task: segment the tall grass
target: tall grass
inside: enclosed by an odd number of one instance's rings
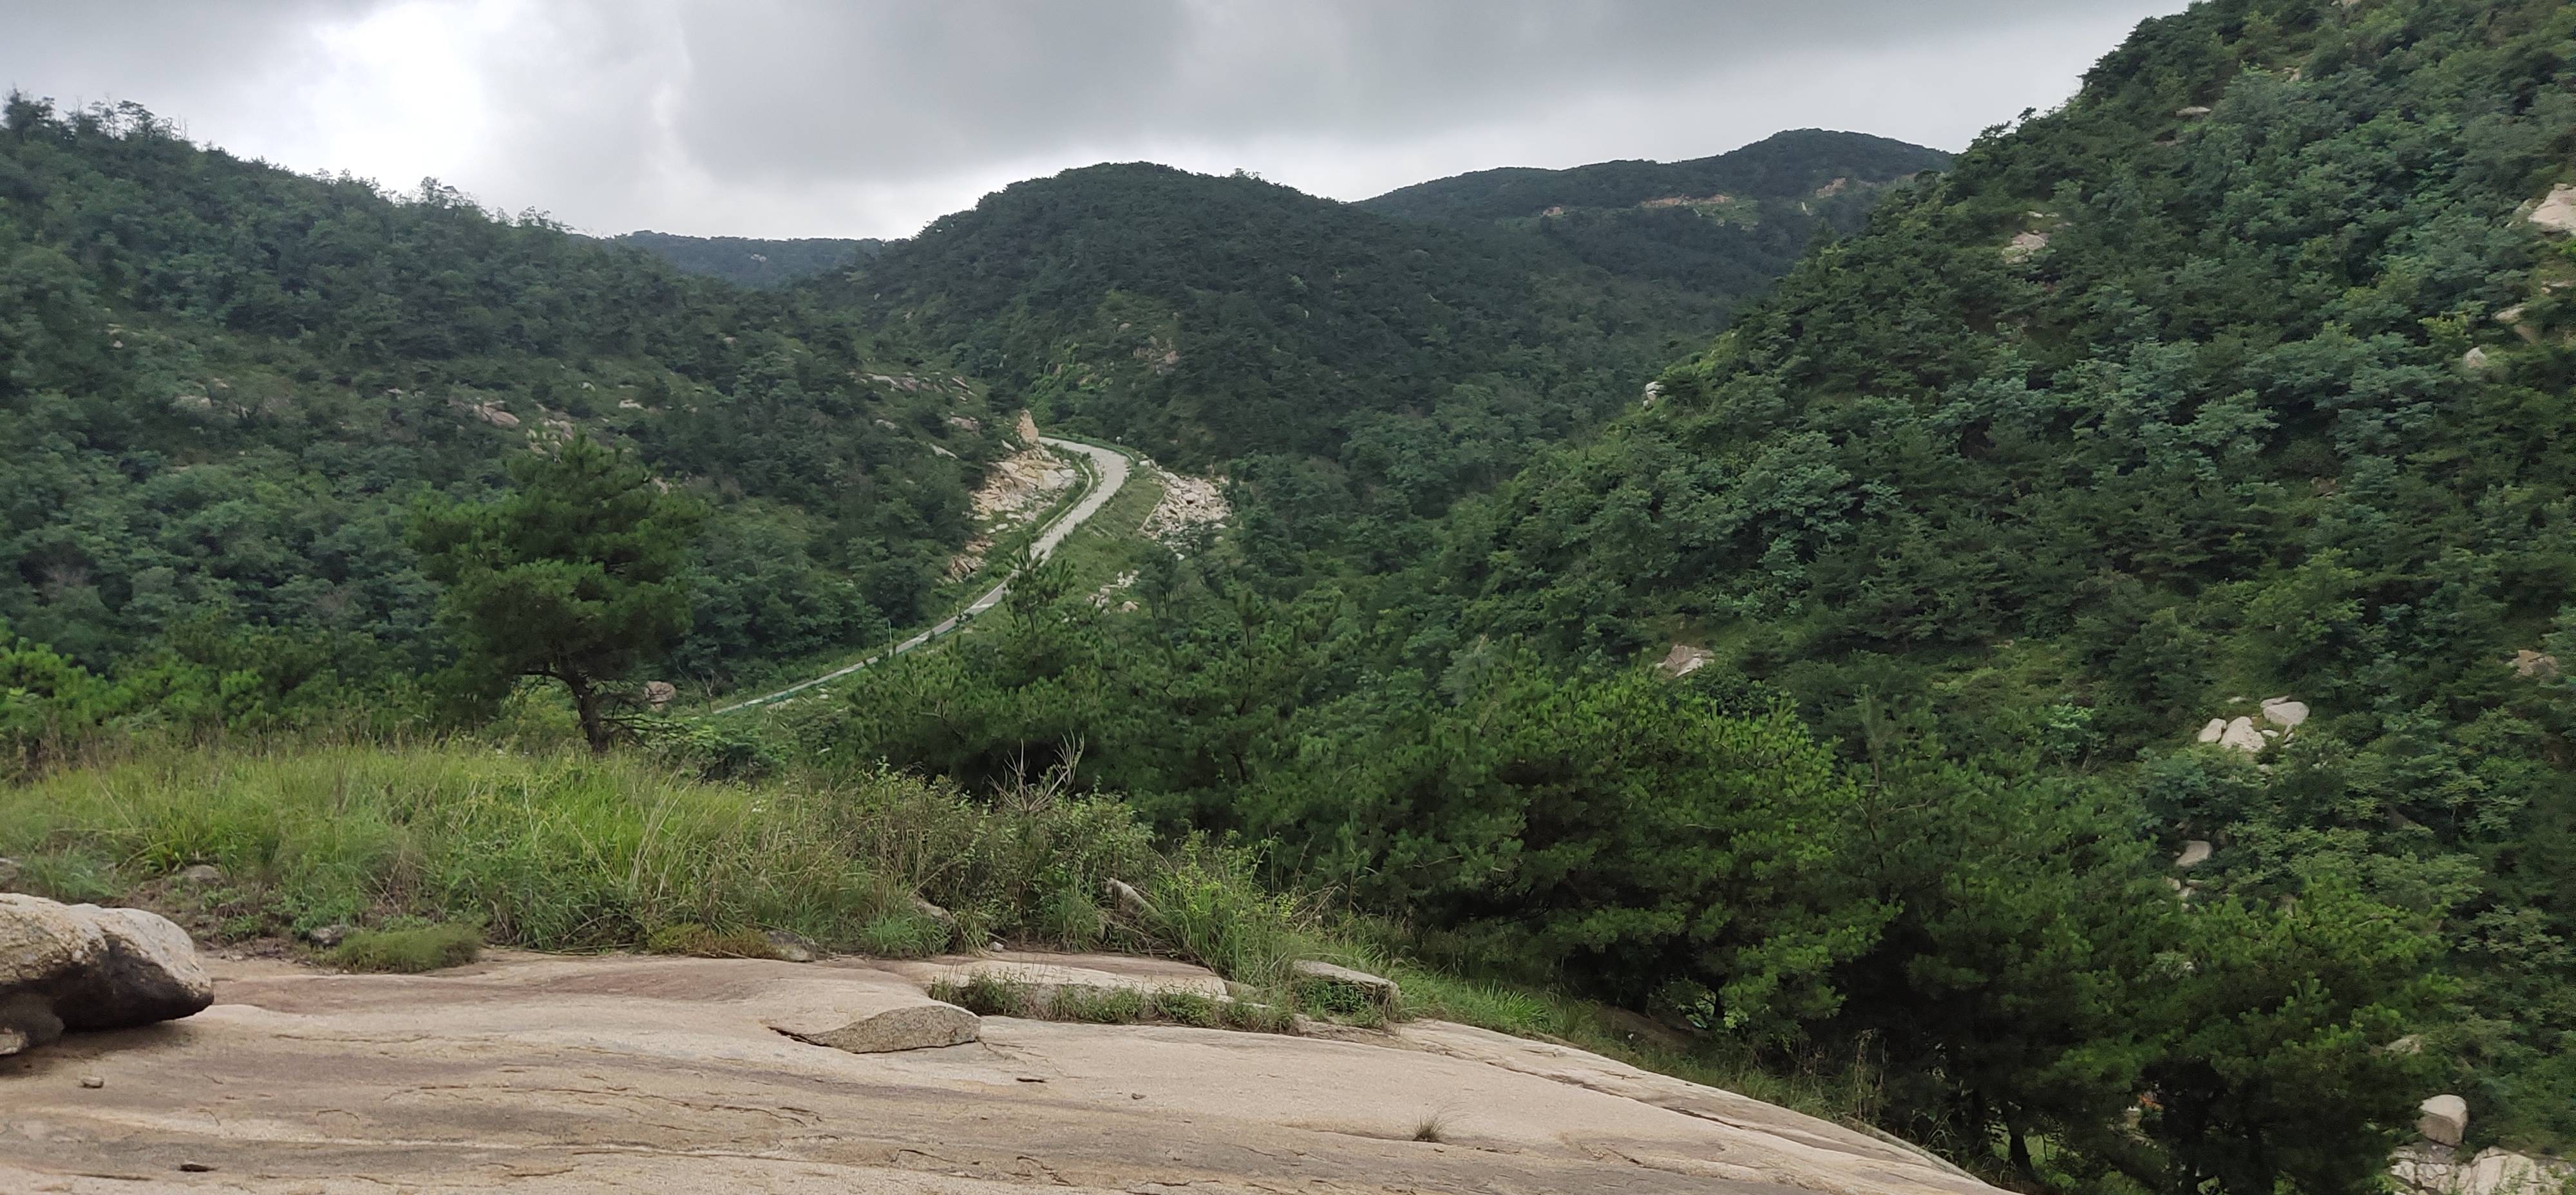
[[[1055,801],[1036,808],[1000,808],[912,778],[882,773],[828,781],[783,779],[750,786],[695,781],[636,758],[567,752],[528,756],[457,743],[414,747],[321,746],[269,749],[158,750],[0,790],[0,853],[21,858],[28,887],[75,899],[119,895],[178,900],[170,874],[198,862],[221,868],[227,933],[254,934],[403,919],[480,924],[493,942],[556,950],[638,945],[666,925],[788,929],[835,948],[896,939],[934,948],[913,894],[949,904],[974,933],[1017,933],[1042,923],[1049,901],[1073,890],[1099,891],[1113,873],[1144,874],[1154,860],[1147,833],[1114,801]]]
[[[597,757],[580,748],[523,753],[462,741],[415,745],[300,743],[202,748],[153,744],[0,790],[0,855],[19,860],[18,887],[62,899],[116,901],[155,907],[216,938],[285,934],[338,923],[403,933],[422,926],[480,927],[485,941],[541,949],[659,948],[694,953],[754,953],[759,930],[790,930],[832,950],[918,955],[999,937],[1022,945],[1137,948],[1194,960],[1251,989],[1229,1008],[1284,1020],[1294,1012],[1357,1021],[1430,1015],[1522,1036],[1554,1039],[1831,1118],[1866,1123],[1879,1100],[1869,1059],[1780,1061],[1636,1040],[1595,1006],[1532,988],[1476,981],[1405,961],[1409,938],[1391,926],[1331,915],[1313,899],[1264,889],[1248,852],[1198,841],[1163,850],[1122,802],[1073,794],[1046,778],[985,798],[898,773],[786,774],[748,783],[707,781],[639,752]],[[1289,964],[1316,958],[1393,976],[1403,987],[1400,1003],[1359,1014],[1300,989]],[[1168,1001],[1124,1011],[1103,1006],[1050,1015],[1233,1024],[1226,1016]],[[188,885],[176,873],[203,862],[223,873],[213,886]],[[1111,899],[1110,879],[1134,885],[1144,908]],[[953,913],[953,928],[919,907],[916,894]]]

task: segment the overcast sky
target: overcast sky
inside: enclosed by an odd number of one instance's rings
[[[1314,193],[1349,199],[1485,166],[1703,157],[1790,127],[1850,128],[1956,150],[1985,127],[2064,100],[2082,72],[2142,18],[2180,10],[2178,0],[664,0],[0,0],[0,83],[68,103],[131,99],[182,123],[191,138],[307,172],[346,170],[403,190],[433,175],[495,208],[544,210],[580,229],[772,236],[900,236],[1009,182],[1102,161],[1153,160],[1211,173],[1243,168]]]

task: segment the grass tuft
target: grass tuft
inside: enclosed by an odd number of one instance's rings
[[[777,951],[766,935],[756,930],[745,928],[718,930],[694,923],[682,923],[661,927],[648,936],[644,948],[651,953],[713,958],[735,958],[766,959],[777,957]]]
[[[462,965],[478,958],[482,943],[480,933],[470,925],[440,924],[416,928],[352,932],[329,956],[331,963],[349,971],[415,974]]]

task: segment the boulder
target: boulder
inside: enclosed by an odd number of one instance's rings
[[[48,1001],[32,993],[0,997],[0,1056],[12,1055],[59,1039],[64,1029],[63,1021],[54,1014]]]
[[[0,997],[58,981],[61,977],[94,968],[104,960],[107,949],[105,936],[96,923],[69,906],[30,895],[0,893]]]
[[[345,941],[352,928],[346,924],[336,923],[308,930],[304,935],[314,946],[326,950],[335,948]]]
[[[1139,890],[1124,882],[1113,878],[1106,881],[1107,890],[1120,913],[1133,918],[1152,920],[1160,917],[1152,904]]]
[[[1712,653],[1703,648],[1675,643],[1666,656],[1657,665],[1657,670],[1669,677],[1685,676],[1708,664],[1714,658]]]
[[[212,1005],[213,983],[200,964],[188,933],[167,919],[145,910],[84,905],[75,908],[92,916],[107,939],[107,951],[103,962],[66,986],[54,1007],[70,1030],[121,1028],[190,1016]]]
[[[879,1053],[962,1045],[980,1038],[980,1018],[965,1009],[943,1002],[926,1000],[856,1017],[807,1013],[771,1018],[767,1023],[771,1029],[802,1041],[854,1053]]]
[[[2517,677],[2536,679],[2555,679],[2560,673],[2559,663],[2554,656],[2529,649],[2518,649],[2510,664]],[[6,882],[4,876],[0,876],[0,882]]]
[[[2429,1097],[2421,1103],[2418,1125],[2419,1132],[2425,1139],[2439,1144],[2457,1147],[2464,1137],[2469,1118],[2468,1110],[2464,1097],[2446,1093]]]
[[[2174,860],[2174,867],[2183,870],[2191,869],[2207,861],[2213,854],[2213,846],[2208,840],[2194,840],[2186,841],[2183,849]]]
[[[2472,347],[2464,353],[2460,360],[2461,367],[2473,371],[2484,370],[2490,363],[2490,357],[2482,347]]]
[[[2530,221],[2549,231],[2563,234],[2576,232],[2576,185],[2560,185],[2553,188],[2528,217]]]
[[[27,895],[0,894],[0,1009],[0,1029],[17,1050],[41,1043],[63,1030],[116,1029],[193,1015],[212,1004],[212,986],[185,931],[161,916],[140,909],[70,906]]]
[[[2285,729],[2292,729],[2302,724],[2310,716],[2310,708],[2305,703],[2283,697],[2266,699],[2262,704],[2261,709],[2265,720]]]
[[[2210,744],[2219,742],[2227,728],[2227,720],[2223,718],[2213,718],[2202,728],[2197,737],[2199,743]]]
[[[764,936],[775,958],[786,962],[806,963],[815,961],[818,952],[814,942],[790,931],[771,930],[765,932]]]
[[[2006,261],[2018,263],[2029,259],[2048,246],[2050,238],[2047,234],[2036,231],[2025,231],[2015,235],[2001,250]]]
[[[642,687],[642,697],[651,708],[657,711],[669,705],[678,695],[677,687],[670,682],[657,680],[648,682]]]
[[[953,941],[958,929],[958,923],[954,913],[916,894],[911,902],[915,912],[944,929]]]
[[[2241,716],[2229,721],[2219,739],[2220,745],[2249,753],[2259,753],[2269,744],[2254,726],[2251,718]]]
[[[182,881],[194,885],[211,885],[222,882],[223,874],[219,868],[211,864],[200,863],[182,869],[176,876]]]
[[[1372,974],[1317,960],[1299,960],[1291,964],[1292,973],[1301,981],[1323,982],[1355,988],[1372,1002],[1382,1005],[1392,1005],[1400,994],[1398,986],[1394,981]]]

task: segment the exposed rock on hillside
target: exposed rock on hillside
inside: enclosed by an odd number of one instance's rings
[[[2563,234],[2576,233],[2576,185],[2561,185],[2552,189],[2528,217],[2530,221],[2550,231]]]
[[[1196,528],[1221,525],[1233,514],[1218,483],[1213,479],[1177,474],[1146,460],[1145,465],[1163,487],[1163,499],[1147,517],[1142,529],[1145,536],[1167,547],[1183,548]]]
[[[986,1016],[979,1041],[868,1055],[815,1046],[772,1025],[927,1006],[920,983],[889,964],[504,955],[435,976],[326,975],[266,961],[217,963],[220,1004],[165,1035],[112,1047],[83,1041],[0,1063],[13,1114],[0,1121],[0,1190],[127,1191],[177,1184],[183,1164],[243,1193],[322,1189],[355,1172],[383,1185],[544,1192],[629,1190],[966,1192],[1194,1190],[1768,1192],[1803,1190],[1848,1195],[1987,1195],[1990,1189],[1911,1149],[1723,1091],[1652,1074],[1576,1050],[1428,1021],[1331,1040],[1177,1027],[1062,1024]],[[1070,957],[1072,969],[1176,963]],[[1441,1141],[1415,1140],[1417,1127],[1437,1118]],[[218,1090],[240,1114],[208,1114]]]

